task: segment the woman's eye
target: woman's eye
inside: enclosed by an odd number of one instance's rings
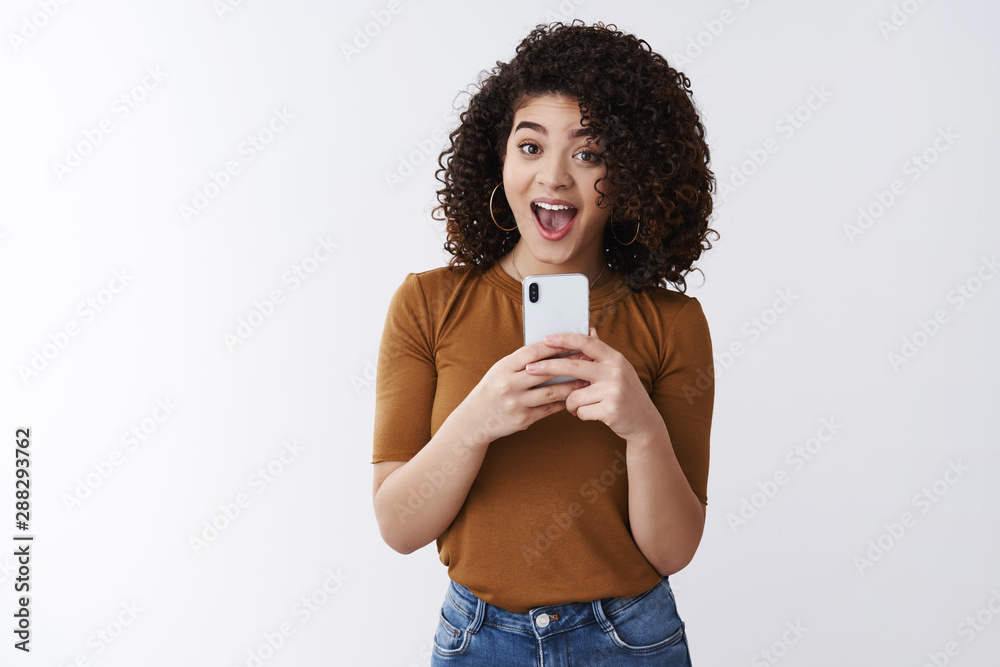
[[[580,157],[586,162],[597,162],[601,161],[602,157],[598,153],[590,151],[582,151],[577,155],[582,156],[589,156],[586,158]]]
[[[520,148],[525,154],[534,155],[538,153],[534,152],[526,149],[533,149],[537,152],[538,148],[535,144],[529,142],[525,142],[518,145],[519,149]]]

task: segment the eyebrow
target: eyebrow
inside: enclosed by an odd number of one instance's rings
[[[521,129],[531,129],[537,131],[543,135],[548,136],[547,128],[537,123],[530,121],[520,121],[514,131],[515,132]],[[589,127],[580,127],[568,133],[568,138],[573,139],[586,136],[589,137],[594,135]]]

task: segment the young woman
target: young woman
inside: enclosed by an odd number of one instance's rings
[[[607,25],[576,22],[538,27],[523,40],[510,63],[501,63],[480,83],[440,159],[439,213],[447,223],[449,266],[408,275],[392,297],[381,341],[377,371],[373,501],[382,538],[396,551],[409,554],[434,540],[450,579],[434,639],[432,665],[690,665],[688,642],[667,577],[688,565],[697,550],[704,527],[714,389],[711,339],[701,303],[685,294],[685,275],[709,244],[714,181],[703,125],[690,98],[690,81],[641,40]],[[523,345],[521,283],[527,275],[578,272],[590,278],[590,334],[561,334],[534,345]],[[562,374],[579,379],[541,388],[539,383]]]

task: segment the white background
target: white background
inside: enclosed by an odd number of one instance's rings
[[[707,531],[693,564],[672,578],[696,665],[927,665],[993,666],[1000,651],[1000,486],[997,482],[998,312],[996,177],[998,99],[996,31],[1000,10],[987,2],[727,2],[452,2],[348,3],[246,1],[229,8],[213,2],[50,2],[15,0],[0,12],[0,128],[0,355],[0,606],[4,665],[252,665],[262,649],[266,665],[426,665],[448,576],[432,545],[404,557],[381,542],[371,504],[372,375],[388,300],[405,275],[445,264],[443,225],[431,219],[436,158],[465,90],[538,23],[573,17],[610,22],[645,39],[690,78],[708,133],[721,191],[712,224],[722,235],[688,279],[709,318],[718,365]],[[14,651],[14,431],[31,427],[31,654]],[[824,418],[840,426],[800,468],[785,456],[817,435]],[[293,631],[274,652],[264,642],[285,623]],[[231,160],[240,168],[223,188],[212,182]],[[861,207],[879,214],[851,237]],[[313,270],[298,284],[289,272],[298,266]],[[241,319],[255,322],[234,345]],[[792,305],[771,311],[782,290]],[[301,599],[321,600],[306,617]],[[256,470],[280,471],[263,484]],[[209,196],[192,215],[197,191]]]

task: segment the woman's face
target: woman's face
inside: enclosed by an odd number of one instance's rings
[[[603,228],[610,215],[610,205],[598,209],[595,184],[607,171],[602,157],[603,148],[589,141],[588,129],[581,125],[581,114],[576,100],[565,96],[546,95],[532,97],[515,111],[503,163],[503,188],[521,234],[535,258],[544,263],[563,264],[572,260],[600,256],[603,249]],[[610,194],[606,181],[601,189]]]

